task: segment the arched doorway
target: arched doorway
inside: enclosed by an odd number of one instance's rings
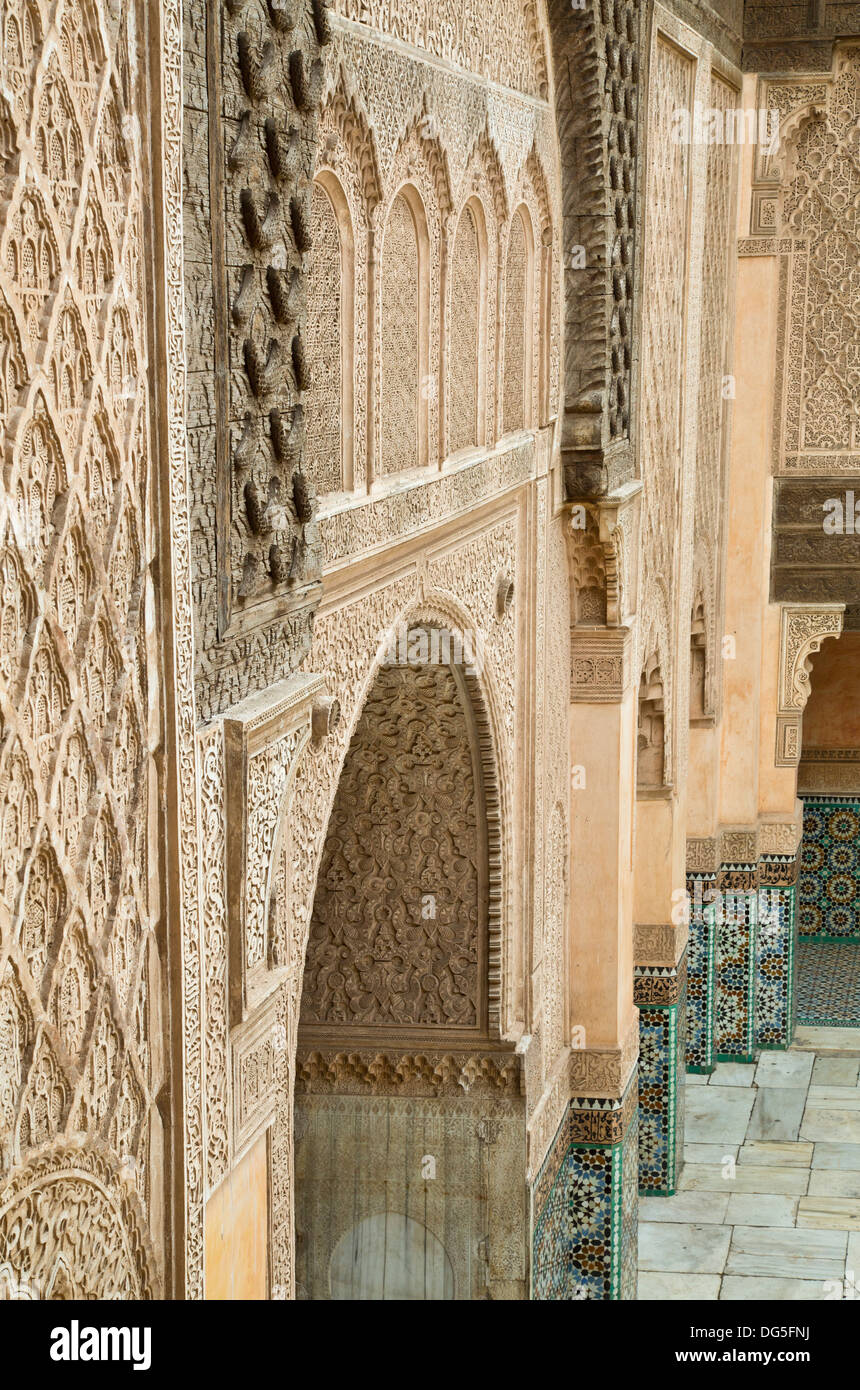
[[[348,749],[330,818],[318,878],[305,967],[296,1064],[295,1129],[296,1286],[298,1298],[514,1298],[527,1296],[525,1126],[518,1057],[499,1040],[498,1014],[501,860],[492,743],[479,689],[480,656],[459,633],[434,623],[398,630],[371,687]]]

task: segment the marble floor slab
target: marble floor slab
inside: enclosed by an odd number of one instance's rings
[[[826,1298],[825,1281],[785,1278],[725,1275],[721,1280],[720,1301],[814,1301]]]
[[[731,1228],[706,1224],[641,1222],[639,1229],[639,1263],[642,1270],[686,1273],[721,1273],[724,1267],[732,1233]]]
[[[799,1199],[797,1217],[797,1228],[813,1228],[817,1231],[828,1229],[844,1232],[860,1232],[860,1200],[843,1197],[807,1196]]]
[[[658,1197],[640,1197],[639,1216],[640,1221],[706,1224],[723,1224],[726,1220],[726,1211],[730,1200],[728,1192],[708,1192],[695,1191],[675,1194],[672,1198]]]
[[[844,1264],[847,1247],[847,1232],[834,1230],[788,1229],[739,1226],[733,1228],[730,1248],[725,1267],[726,1274],[820,1279],[841,1278],[844,1272]]]
[[[860,1058],[817,1057],[814,1066],[811,1079],[812,1085],[823,1085],[856,1086],[858,1082],[858,1073],[860,1073]]]
[[[716,1301],[720,1294],[720,1274],[700,1274],[642,1271],[639,1276],[638,1301]]]
[[[800,1127],[799,1138],[808,1140],[860,1144],[860,1111],[847,1110],[824,1107],[810,1107],[808,1104]]]
[[[790,1088],[781,1086],[767,1087],[758,1090],[747,1132],[747,1140],[788,1141],[797,1140],[807,1101],[807,1092],[805,1088]]]
[[[808,1184],[808,1170],[796,1166],[758,1165],[750,1164],[736,1164],[733,1170],[728,1164],[721,1168],[715,1165],[685,1165],[682,1171],[679,1186],[679,1191],[721,1191],[783,1195],[805,1195]]]
[[[789,1228],[795,1227],[798,1205],[805,1198],[759,1194],[748,1194],[734,1193],[729,1197],[725,1219],[727,1224],[734,1226],[738,1225]],[[702,1199],[706,1194],[697,1194]]]
[[[791,1141],[785,1142],[754,1140],[745,1142],[738,1150],[738,1162],[762,1165],[793,1166],[808,1168],[812,1161],[815,1146],[811,1142]]]
[[[814,1143],[814,1150],[812,1162],[812,1168],[831,1168],[860,1170],[860,1144],[837,1142],[822,1141]]]
[[[785,1052],[763,1052],[755,1070],[755,1083],[758,1087],[789,1088],[808,1087],[815,1059],[814,1052],[792,1051]]]
[[[698,1142],[716,1143],[722,1141],[736,1145],[743,1142],[755,1098],[751,1088],[709,1086],[705,1088],[695,1088],[686,1094],[685,1117],[685,1139],[687,1143]]]

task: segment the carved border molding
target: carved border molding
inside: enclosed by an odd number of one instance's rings
[[[522,1095],[524,1090],[521,1059],[513,1051],[485,1052],[456,1052],[425,1050],[419,1053],[365,1049],[347,1052],[333,1048],[313,1050],[296,1059],[296,1091],[306,1094],[328,1093],[421,1096],[456,1095]]]
[[[819,650],[822,641],[829,637],[838,637],[842,630],[845,604],[808,604],[782,607],[781,617],[775,761],[776,767],[794,767],[799,763],[801,748],[801,719],[810,691],[811,655]]]
[[[571,1049],[568,1070],[568,1082],[571,1094],[581,1097],[610,1098],[623,1096],[637,1063],[639,1050],[639,1030],[638,1017],[634,1012],[631,1023],[620,1047]]]
[[[598,703],[619,702],[630,685],[632,664],[631,659],[632,638],[631,629],[585,629],[573,628],[571,632],[571,660],[570,699],[575,702]]]
[[[681,959],[686,948],[688,933],[688,928],[686,924],[665,923],[667,924],[634,924],[634,932],[633,953],[636,966],[662,966],[674,968]]]
[[[312,736],[313,705],[326,686],[322,676],[299,675],[239,703],[224,716],[225,815],[227,827],[244,826],[244,834],[228,834],[226,860],[230,1015],[232,1024],[244,1022],[257,1005],[264,1001],[280,979],[268,937],[269,886],[276,843],[289,797],[289,788],[298,760]]]
[[[719,853],[717,837],[707,837],[705,838],[688,838],[686,842],[686,873],[716,873],[719,867]]]
[[[169,737],[172,783],[168,799],[169,835],[177,875],[176,932],[179,942],[178,1024],[179,1043],[176,1053],[182,1073],[176,1092],[181,1097],[176,1115],[181,1131],[182,1154],[177,1166],[181,1226],[174,1234],[175,1291],[178,1298],[201,1299],[204,1294],[204,1099],[203,1092],[202,951],[199,891],[198,801],[192,576],[190,529],[191,497],[187,452],[182,136],[183,128],[183,0],[164,0],[153,11],[160,20],[156,90],[160,131],[159,205],[156,238],[162,251],[163,335],[164,370],[163,417],[166,484],[165,601],[169,614],[172,667],[172,700],[168,706]]]

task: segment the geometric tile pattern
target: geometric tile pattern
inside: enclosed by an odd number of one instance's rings
[[[801,940],[798,945],[797,993],[797,1022],[805,1026],[860,1027],[860,945],[848,943],[828,943],[808,942]]]
[[[795,887],[787,886],[759,887],[756,932],[755,994],[754,1003],[754,1038],[756,1049],[781,1049],[790,1046],[793,1029],[796,926],[794,906]],[[776,877],[782,870],[782,863],[761,862],[760,882],[769,875]],[[786,872],[792,872],[793,861],[786,858]]]
[[[638,1203],[637,1184],[637,1090],[635,1071],[623,1101],[572,1100],[532,1189],[533,1231],[532,1298],[543,1301],[636,1299]],[[594,1134],[595,1143],[584,1137]]]
[[[813,796],[804,798],[803,834],[799,883],[799,932],[801,939],[860,941],[860,800],[855,796]]]
[[[688,968],[686,1040],[686,1069],[698,1073],[708,1073],[714,1069],[714,1009],[716,940],[713,922],[704,912],[715,889],[716,877],[715,873],[692,873],[687,875],[687,889],[690,905],[689,939],[687,948]]]
[[[754,1040],[755,936],[757,865],[733,864],[721,866],[721,884],[722,898],[717,913],[716,987],[716,1059],[730,1061],[752,1061]]]
[[[674,1192],[680,1170],[683,1141],[683,1089],[685,1073],[686,1009],[685,959],[679,967],[637,966],[634,972],[634,1001],[639,1007],[640,1038],[639,1071],[639,1193],[650,1195],[669,1195]],[[668,996],[670,1002],[649,1002]]]

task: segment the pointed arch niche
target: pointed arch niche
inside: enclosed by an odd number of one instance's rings
[[[391,204],[385,226],[381,255],[380,293],[381,355],[380,390],[380,446],[377,475],[383,477],[426,466],[429,459],[429,405],[433,396],[429,348],[430,302],[430,244],[425,208],[417,188],[408,182],[400,187]]]
[[[354,437],[355,249],[351,215],[345,193],[335,173],[323,168],[314,179],[312,198],[313,237],[308,279],[307,335],[309,358],[315,365],[312,383],[306,394],[306,445],[309,472],[320,494],[352,490],[355,483]]]
[[[488,243],[486,219],[480,199],[473,195],[465,204],[458,220],[451,264],[451,298],[449,315],[448,424],[448,453],[453,454],[470,447],[483,446],[486,442],[486,421],[488,338]]]
[[[462,634],[435,617],[397,627],[355,725],[332,806],[317,879],[303,979],[295,1070],[295,1208],[297,1297],[307,1299],[378,1298],[389,1259],[404,1264],[395,1284],[420,1299],[526,1298],[527,1237],[525,1111],[515,1046],[500,1039],[501,928],[503,888],[501,813],[493,738],[479,678]],[[416,1241],[402,1228],[404,1212],[415,1216],[428,1233]],[[425,1266],[425,1245],[445,1251],[438,1265]],[[344,1250],[362,1273],[344,1282]]]
[[[532,418],[532,371],[534,304],[534,265],[535,243],[531,216],[524,202],[514,210],[509,229],[505,265],[503,360],[501,403],[501,434],[506,434],[528,428]]]

